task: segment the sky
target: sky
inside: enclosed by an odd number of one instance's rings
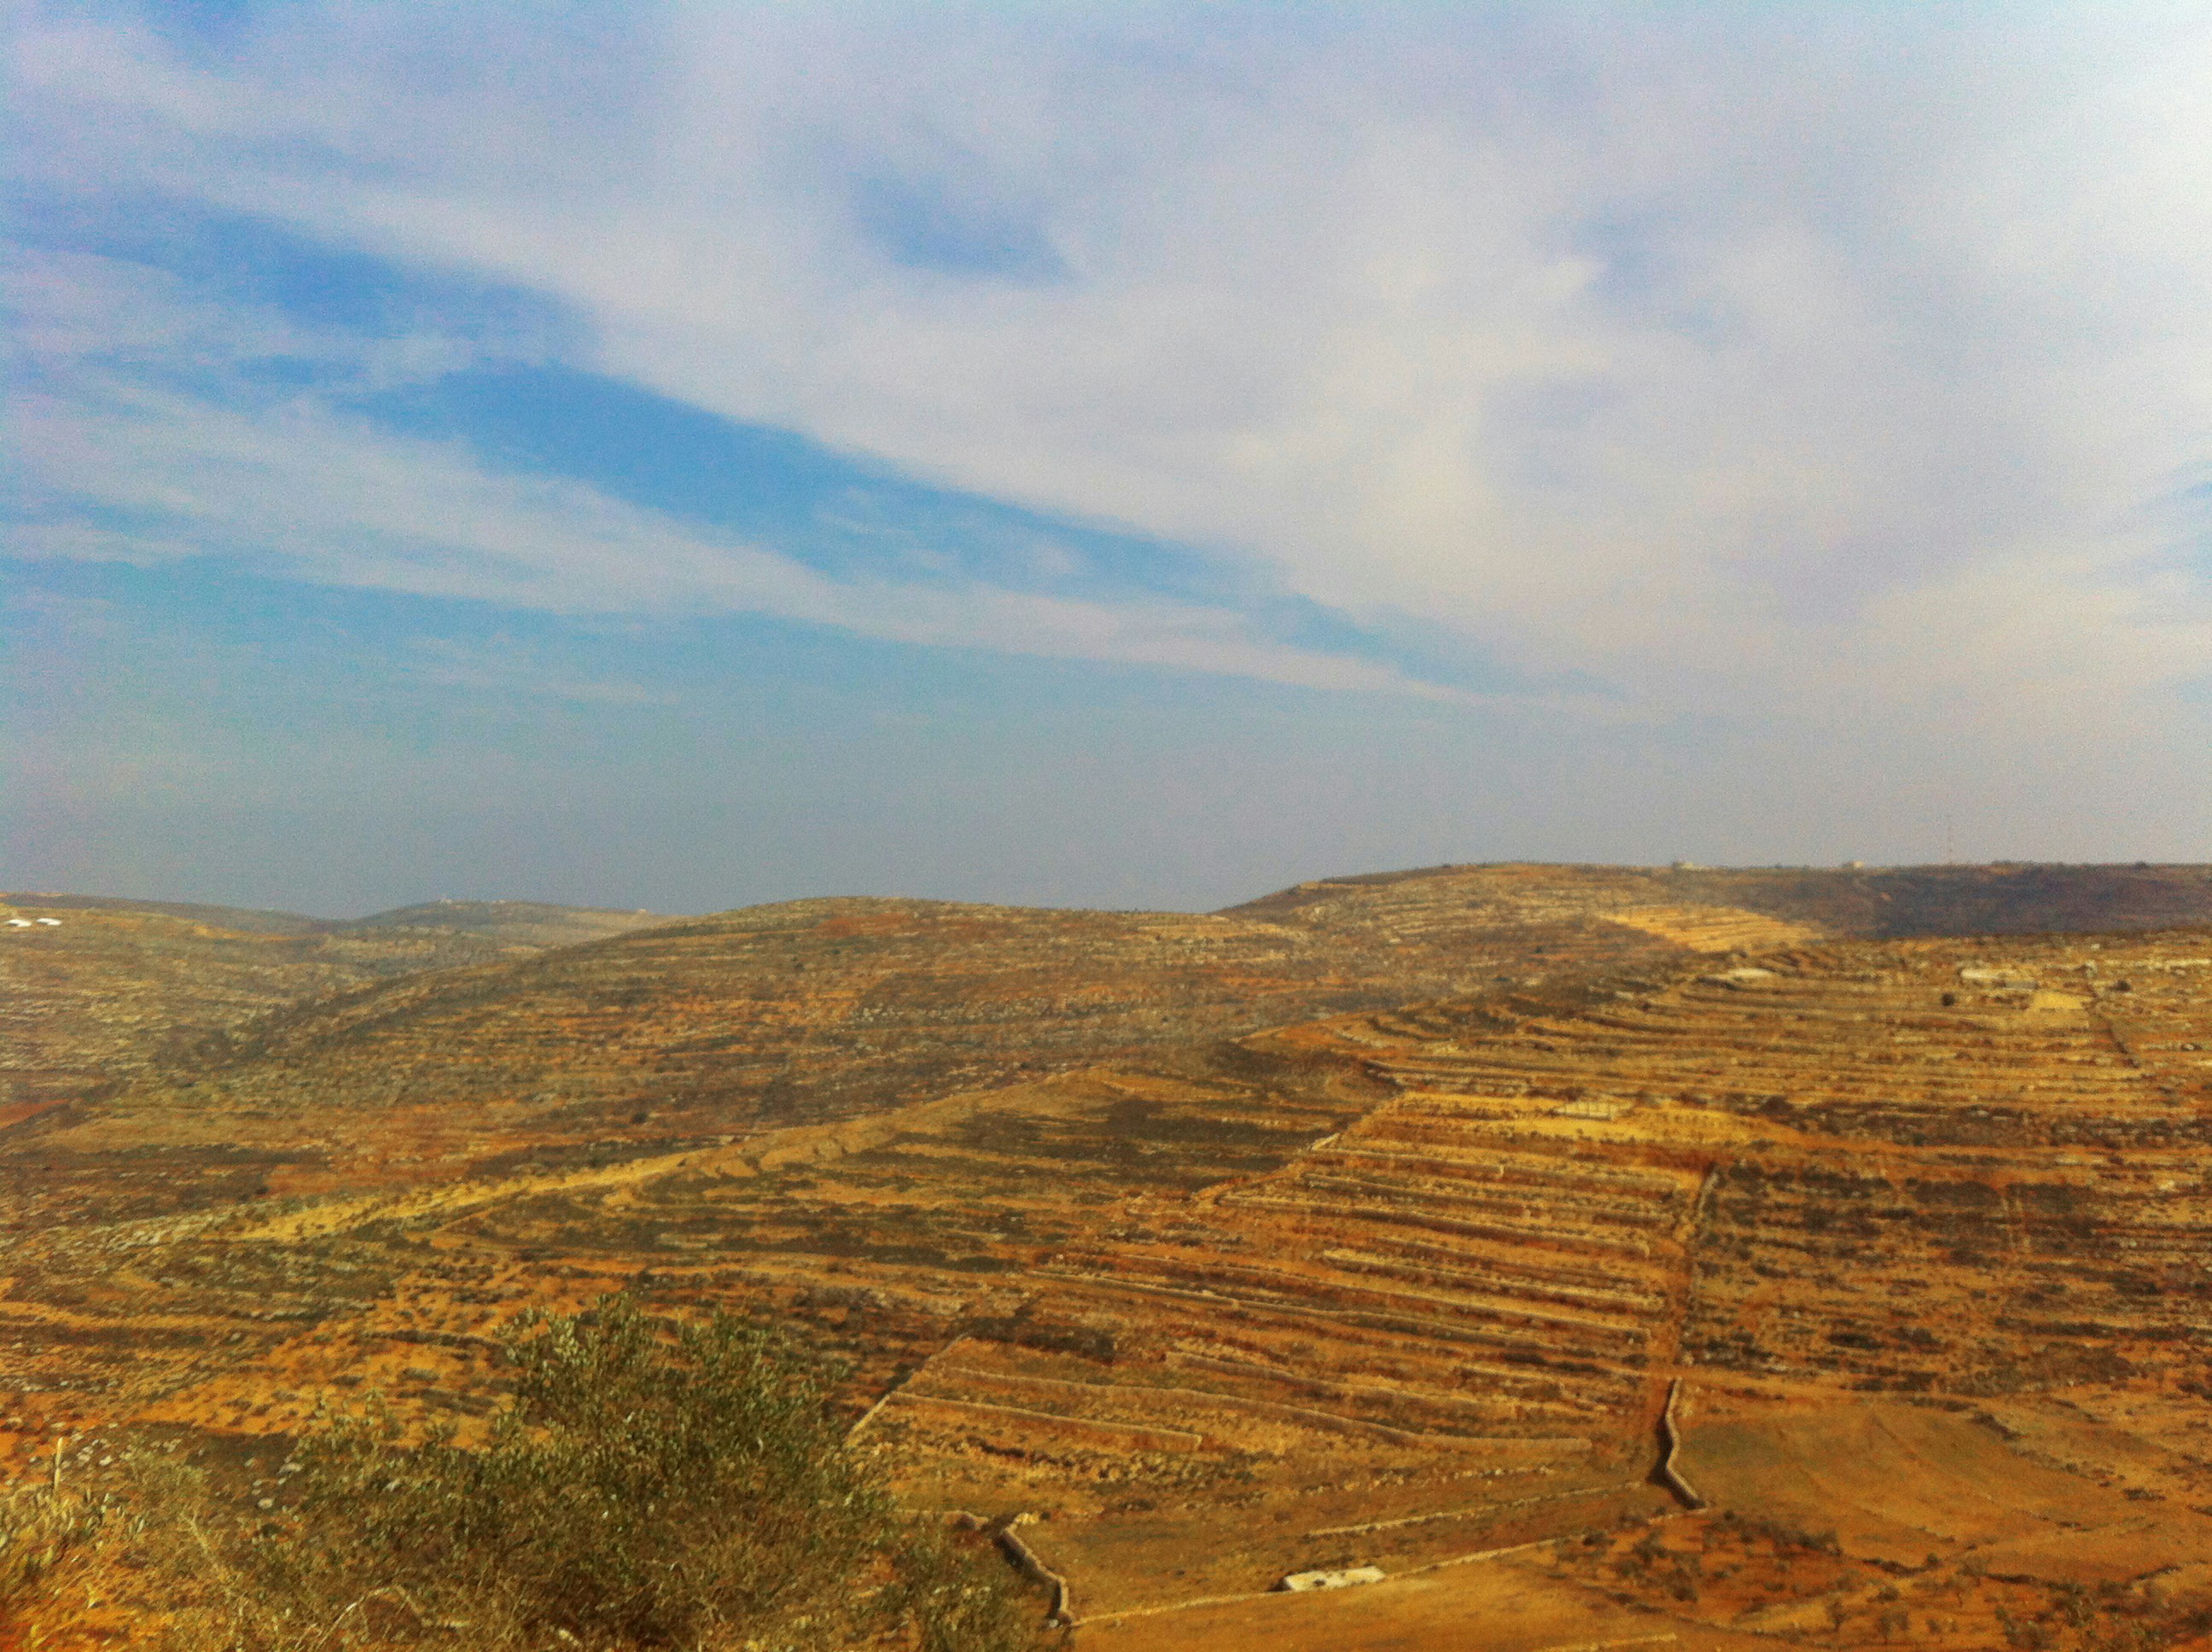
[[[6,39],[6,453],[0,528],[0,885],[354,914],[445,895],[692,912],[832,893],[1204,909],[1326,874],[1492,859],[1782,864],[2212,859],[2212,16],[2200,5],[1016,3],[241,4],[14,4]]]

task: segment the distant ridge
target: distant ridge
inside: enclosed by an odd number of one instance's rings
[[[648,911],[583,908],[518,900],[427,902],[348,920],[321,919],[294,912],[100,896],[27,892],[0,893],[0,904],[48,910],[156,914],[246,934],[291,936],[340,935],[394,928],[420,928],[472,935],[510,944],[539,947],[566,944],[677,920],[670,915]]]
[[[0,946],[0,1127],[110,1082],[178,1061],[201,1062],[264,1016],[402,976],[514,961],[672,921],[659,914],[575,908],[530,902],[438,902],[342,921],[291,913],[99,896],[18,893],[0,896],[0,916],[61,921],[0,928],[12,941]]]
[[[0,904],[48,910],[155,914],[248,934],[304,935],[321,932],[325,922],[304,914],[283,911],[234,908],[210,904],[143,900],[112,896],[39,892],[0,892]]]
[[[625,910],[580,908],[526,901],[459,901],[447,899],[388,910],[355,920],[319,924],[319,929],[341,934],[401,927],[430,928],[468,933],[510,944],[538,946],[562,945],[677,921],[678,918],[642,909]]]
[[[1465,886],[1524,879],[1573,878],[1586,895],[1602,890],[1625,902],[1664,900],[1732,908],[1844,934],[1899,938],[1916,935],[2120,931],[2212,924],[2212,865],[2185,863],[2078,864],[2002,861],[1967,865],[1722,867],[1682,863],[1674,867],[1537,862],[1464,863],[1316,878],[1218,909],[1215,914],[1304,925],[1327,906],[1337,923],[1372,905],[1372,920],[1423,896],[1453,900]],[[530,948],[556,946],[694,920],[685,915],[519,900],[436,899],[350,919],[326,919],[287,911],[103,896],[0,891],[0,904],[32,908],[157,914],[246,934],[283,936],[345,935],[403,928],[440,931]]]
[[[1920,936],[2154,930],[2212,924],[2212,865],[2189,864],[2064,864],[2008,862],[1884,867],[1654,867],[1514,862],[1446,865],[1315,879],[1223,910],[1223,914],[1290,923],[1419,923],[1513,882],[1571,884],[1589,910],[1644,902],[1685,903],[1735,909],[1838,934],[1891,938]]]

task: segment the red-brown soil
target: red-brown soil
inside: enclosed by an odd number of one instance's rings
[[[407,1416],[474,1424],[500,1392],[489,1334],[526,1305],[575,1305],[617,1286],[679,1311],[715,1303],[776,1318],[848,1362],[858,1436],[894,1453],[915,1507],[1036,1516],[1030,1546],[1069,1582],[1079,1646],[1400,1647],[2088,1646],[2133,1623],[2189,1645],[2179,1607],[2212,1571],[2212,932],[1866,939],[1750,875],[1483,867],[1308,886],[1214,919],[825,902],[692,921],[529,957],[374,985],[258,1023],[197,1082],[139,1081],[0,1134],[11,1230],[0,1322],[0,1477],[44,1470],[56,1429],[104,1442],[126,1422],[271,1462],[316,1403],[385,1390]],[[2158,915],[2199,871],[2112,873],[2122,918]],[[1385,1582],[1297,1598],[1267,1593],[1290,1570],[1377,1564]],[[2011,873],[1961,875],[1939,894],[1981,902]],[[2088,897],[2042,880],[2025,895],[2057,912]],[[1659,1479],[1670,1393],[1680,1490]]]

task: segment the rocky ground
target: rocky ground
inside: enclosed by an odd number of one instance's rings
[[[1357,1647],[2189,1645],[2182,1606],[2212,1583],[2212,930],[1930,938],[1894,898],[1881,938],[1838,932],[1863,890],[1832,874],[1827,906],[1751,875],[1469,867],[1310,885],[1220,916],[1028,913],[906,902],[815,902],[700,920],[339,991],[247,1022],[198,1070],[149,1065],[0,1134],[8,1247],[0,1307],[0,1479],[100,1468],[125,1426],[269,1465],[316,1407],[383,1392],[409,1417],[475,1427],[501,1392],[491,1335],[518,1312],[627,1288],[679,1312],[719,1304],[780,1321],[845,1362],[858,1436],[894,1454],[915,1506],[1010,1520],[1067,1587],[1079,1645]],[[2161,918],[2196,873],[2113,874],[2121,916]],[[1289,1571],[1376,1565],[1385,1582],[1310,1596],[1267,1593]],[[1984,915],[2011,873],[1976,872],[1932,904]],[[2035,878],[2014,895],[2070,911],[2088,897]]]

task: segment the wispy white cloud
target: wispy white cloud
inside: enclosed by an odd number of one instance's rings
[[[302,334],[239,307],[179,301],[157,276],[107,259],[31,259],[15,294],[33,357],[67,388],[27,391],[17,398],[13,428],[39,481],[9,539],[18,554],[141,562],[221,556],[319,580],[570,613],[758,613],[897,641],[1159,666],[1313,687],[1471,698],[1383,665],[1270,641],[1238,610],[1158,600],[1083,601],[941,578],[924,586],[887,577],[831,577],[789,556],[622,501],[570,479],[490,471],[459,444],[395,434],[309,393],[264,399],[193,392],[127,369],[150,358],[172,376],[186,367],[210,370],[228,390],[229,370],[257,354],[324,356],[327,382],[351,390],[460,361],[459,347],[440,338],[356,341]]]
[[[1356,20],[1224,7],[1200,14],[703,7],[653,9],[585,46],[521,18],[305,7],[271,12],[222,65],[190,62],[126,24],[77,20],[22,31],[17,72],[51,135],[34,163],[88,188],[120,179],[266,214],[385,255],[469,269],[554,297],[588,321],[592,365],[734,417],[791,427],[969,489],[1259,557],[1287,590],[1378,623],[1410,612],[1533,675],[1589,671],[1662,714],[1789,719],[1863,753],[1900,750],[1932,721],[2057,766],[2115,740],[2170,766],[2193,723],[2168,721],[2172,694],[2212,661],[2204,571],[2178,558],[2170,496],[2212,453],[2212,36],[2197,8],[1370,9]],[[1130,659],[1356,688],[1403,684],[1404,673],[1265,641],[1232,609],[834,580],[756,546],[721,544],[560,483],[483,477],[459,454],[303,412],[247,417],[143,399],[52,416],[57,442],[123,443],[134,474],[106,502],[195,520],[192,543],[272,543],[284,510],[319,512],[287,541],[330,574],[579,608],[715,600],[917,641]]]

